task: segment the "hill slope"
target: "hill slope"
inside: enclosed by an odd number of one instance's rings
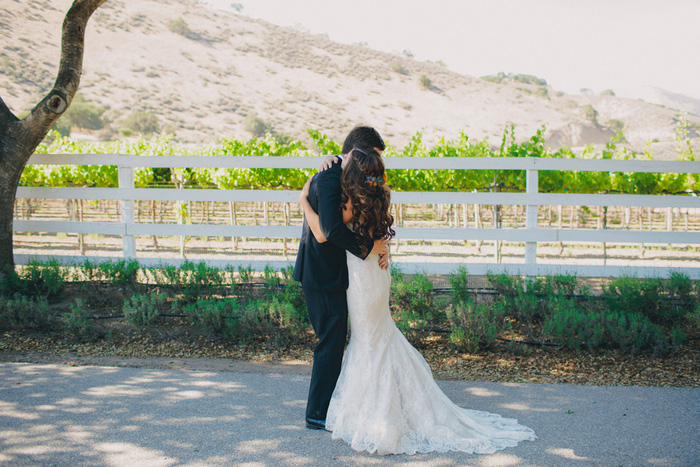
[[[655,138],[662,142],[674,140],[675,116],[680,112],[642,101],[606,95],[566,95],[546,87],[507,80],[499,84],[455,73],[443,67],[363,47],[336,43],[327,38],[212,9],[189,0],[111,0],[97,10],[88,26],[83,77],[80,90],[87,100],[108,109],[106,113],[114,132],[132,111],[150,111],[183,142],[196,144],[215,141],[222,136],[249,137],[244,128],[245,119],[255,115],[270,123],[274,131],[303,139],[307,128],[315,128],[339,139],[357,122],[375,125],[390,143],[400,147],[422,129],[452,138],[462,129],[472,138],[488,138],[496,146],[507,122],[514,122],[518,137],[527,138],[545,123],[550,146],[576,146],[607,141],[617,120],[625,124],[627,137],[634,145]],[[0,95],[16,114],[30,109],[51,86],[57,70],[61,25],[71,0],[30,0],[6,2],[0,8],[0,28],[7,33],[0,55]],[[431,84],[422,87],[421,76],[427,77]]]

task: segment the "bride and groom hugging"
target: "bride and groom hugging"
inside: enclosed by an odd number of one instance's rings
[[[317,337],[306,414],[306,426],[311,429],[323,429],[332,432],[332,438],[345,440],[354,449],[372,453],[391,454],[454,450],[470,453],[490,453],[536,437],[532,430],[500,415],[460,408],[449,400],[434,381],[430,368],[418,351],[413,348],[395,325],[389,310],[390,277],[387,243],[394,235],[390,212],[390,192],[381,155],[386,146],[378,132],[370,127],[359,126],[353,129],[346,138],[341,155],[326,158],[319,173],[307,182],[300,196],[300,203],[304,211],[304,224],[293,276],[302,285],[311,323]],[[351,336],[343,357],[349,316]]]

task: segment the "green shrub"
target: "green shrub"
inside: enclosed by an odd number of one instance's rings
[[[432,82],[430,78],[429,78],[425,75],[421,75],[419,78],[419,83],[422,89],[430,89],[432,86]]]
[[[670,277],[666,282],[666,286],[668,291],[668,295],[671,302],[670,306],[680,309],[675,314],[684,315],[688,313],[692,313],[696,308],[697,304],[699,303],[698,296],[692,281],[689,277],[681,273],[673,272]]]
[[[668,340],[662,333],[660,328],[649,320],[649,318],[639,313],[623,313],[612,311],[605,311],[600,313],[601,320],[603,321],[606,331],[609,345],[633,353],[637,353],[643,350],[650,350],[657,355],[665,355],[669,350],[669,344]]]
[[[282,293],[280,299],[284,302],[291,304],[294,310],[295,321],[304,325],[308,322],[308,311],[302,289],[301,284],[292,278],[294,267],[290,265],[286,268],[282,270]]]
[[[211,330],[218,333],[228,336],[233,332],[235,334],[238,327],[238,322],[239,318],[237,315],[240,308],[239,302],[234,298],[230,299],[199,299],[192,303],[187,304],[183,307],[183,311],[192,325]]]
[[[605,332],[603,324],[596,313],[590,313],[586,310],[579,308],[573,300],[561,297],[555,301],[553,312],[544,319],[542,326],[542,338],[560,344],[569,349],[577,350],[584,347],[590,349],[597,348],[604,342]]]
[[[244,130],[249,133],[255,137],[263,137],[268,133],[272,131],[272,125],[268,122],[264,120],[256,115],[250,115],[245,119],[244,124]]]
[[[45,263],[34,260],[30,260],[19,276],[21,280],[21,287],[24,292],[31,295],[48,297],[59,296],[63,289],[68,275],[67,270],[61,267],[60,263],[56,259],[52,259]]]
[[[0,298],[0,330],[26,329],[43,330],[48,330],[54,318],[48,312],[48,302],[44,299],[29,299],[18,294],[14,299],[6,300]]]
[[[60,118],[65,119],[71,126],[75,126],[83,129],[94,130],[102,129],[104,126],[103,116],[105,109],[95,105],[86,101],[82,94],[78,93],[75,96],[70,106]]]
[[[82,341],[86,340],[91,337],[92,331],[92,323],[90,319],[90,314],[84,305],[83,301],[79,298],[75,298],[75,303],[70,305],[70,311],[62,316],[62,320],[64,325],[64,329],[72,336]]]
[[[607,122],[607,124],[608,128],[612,130],[612,131],[616,133],[624,130],[625,127],[623,122],[617,119],[612,119]]]
[[[174,33],[185,37],[189,37],[192,33],[185,20],[179,17],[171,20],[168,24],[168,29]]]
[[[127,285],[136,286],[136,278],[140,267],[138,261],[132,259],[115,261],[109,260],[99,264],[99,269],[102,273],[112,284],[119,285]]]
[[[24,291],[24,285],[19,275],[15,270],[10,270],[4,275],[0,275],[0,297],[13,297],[19,292]]]
[[[183,287],[182,294],[184,301],[191,301],[200,298],[209,298],[213,296],[224,283],[225,280],[221,270],[216,268],[207,266],[205,262],[194,263],[190,261],[185,261],[180,268]]]
[[[465,301],[448,308],[447,317],[450,324],[450,342],[457,348],[473,353],[482,348],[486,348],[493,345],[504,328],[505,323],[506,309],[498,303],[492,306],[480,305],[475,305],[470,301]]]
[[[583,116],[589,121],[595,125],[599,125],[597,120],[598,116],[598,112],[592,105],[588,104],[581,108],[582,110]]]
[[[227,271],[231,274],[231,287],[232,293],[238,295],[242,300],[246,301],[252,298],[254,294],[253,279],[253,273],[252,266],[243,267],[242,265],[238,265],[237,270],[237,278],[233,269],[228,267]]]
[[[468,289],[468,281],[469,277],[466,267],[460,267],[456,273],[451,273],[449,276],[449,280],[451,288],[450,292],[452,301],[455,304],[467,302],[471,299],[471,294]]]
[[[428,316],[434,311],[433,292],[433,286],[429,279],[424,274],[415,274],[408,280],[392,282],[392,288],[393,298],[398,307],[411,310],[422,316]]]
[[[171,287],[177,289],[181,288],[183,284],[181,272],[179,266],[169,265],[161,265],[157,267],[148,268],[148,271],[158,285],[164,287]]]
[[[400,63],[396,62],[391,63],[391,70],[394,72],[405,75],[409,73],[408,72],[404,66]]]
[[[122,309],[125,320],[131,324],[140,325],[150,325],[155,323],[160,314],[164,311],[167,298],[164,294],[160,294],[154,291],[148,294],[136,294],[125,299]]]
[[[160,129],[160,123],[157,116],[151,112],[141,111],[133,111],[123,122],[123,127],[133,133],[147,135],[159,133]]]
[[[547,87],[541,86],[535,89],[534,95],[538,96],[543,98],[550,99],[550,98]]]
[[[623,313],[641,313],[655,323],[664,324],[676,323],[682,321],[687,313],[692,310],[696,299],[692,291],[692,283],[684,275],[675,275],[665,284],[662,279],[655,278],[651,279],[641,279],[626,277],[618,278],[603,287],[603,298],[610,309],[619,311]]]

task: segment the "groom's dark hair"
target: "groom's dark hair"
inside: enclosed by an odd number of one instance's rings
[[[385,151],[385,144],[382,138],[375,128],[365,126],[357,126],[350,131],[344,142],[342,150],[342,154],[348,154],[354,147],[367,148],[376,148],[381,151]]]

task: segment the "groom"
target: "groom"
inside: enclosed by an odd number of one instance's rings
[[[385,270],[388,266],[387,249],[384,239],[367,244],[367,252],[364,256],[354,233],[343,224],[341,208],[341,164],[335,162],[331,167],[315,175],[308,190],[308,201],[318,215],[321,230],[327,239],[326,243],[318,243],[305,220],[293,274],[294,279],[301,282],[311,323],[318,339],[314,352],[314,358],[306,412],[306,427],[312,429],[325,429],[326,414],[336,382],[340,373],[347,331],[348,316],[346,294],[348,275],[345,250],[362,259],[370,253],[380,254],[380,264]],[[356,147],[376,148],[380,153],[385,149],[384,141],[374,128],[361,126],[354,128],[347,136],[342,149],[343,155],[336,157],[342,160]]]

